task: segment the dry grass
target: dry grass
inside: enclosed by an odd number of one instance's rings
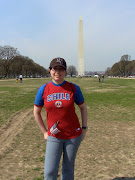
[[[134,107],[128,105],[124,106],[119,104],[111,104],[111,103],[107,105],[102,102],[96,105],[87,103],[88,113],[88,126],[89,126],[86,137],[82,142],[78,152],[76,160],[75,173],[75,180],[119,180],[126,179],[128,180],[135,179],[135,173],[134,169],[135,165],[135,145],[134,141],[135,133],[135,123],[134,118],[135,116]],[[20,131],[16,132],[15,136],[9,134],[2,145],[0,152],[2,152],[0,158],[0,180],[43,180],[44,159],[46,142],[44,141],[43,136],[35,122],[32,112],[32,109],[27,109],[17,112],[8,119],[5,124],[1,127],[0,132],[1,137],[4,138],[4,134],[8,134],[9,130],[14,132],[13,127],[15,128],[16,124],[20,119],[24,120],[24,124],[21,125]],[[103,88],[104,90],[97,88],[95,90],[99,89],[100,93],[107,91],[111,91],[111,88],[108,86],[107,88]],[[4,151],[2,150],[6,143],[8,143],[8,147]],[[117,93],[117,89],[115,84],[112,89]],[[80,116],[79,109],[76,107],[77,114]],[[59,172],[58,180],[60,180],[60,170]],[[123,89],[122,84],[119,88]],[[30,90],[26,87],[27,88],[25,92]],[[35,88],[32,85],[31,88]],[[44,110],[43,112],[44,116],[45,114]],[[133,101],[135,99],[130,99]]]
[[[124,122],[126,121],[107,121],[102,119],[98,120],[99,116],[94,120],[92,115],[88,122],[89,128],[85,140],[82,142],[77,155],[75,171],[75,180],[81,179],[82,180],[109,180],[113,179],[117,177],[135,177],[134,167],[135,163],[135,146],[134,142],[135,132],[135,121]],[[0,175],[0,179],[4,180],[9,179],[24,179],[28,180],[37,179],[43,179],[44,156],[45,150],[45,142],[41,133],[36,124],[32,115],[25,117],[27,120],[24,127],[22,131],[16,135],[5,154],[1,156],[0,163],[0,167],[1,171]],[[114,110],[118,110],[118,114],[122,109],[117,108]],[[19,117],[19,113],[17,117],[15,118]],[[13,123],[10,121],[11,125]],[[58,180],[61,178],[59,176]],[[102,109],[105,110],[105,107]],[[15,121],[18,119],[14,119]]]

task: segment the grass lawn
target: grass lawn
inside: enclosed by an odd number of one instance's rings
[[[135,79],[109,78],[105,78],[104,83],[99,83],[97,78],[66,78],[66,80],[79,85],[83,93],[88,110],[88,124],[89,128],[85,139],[82,143],[79,149],[76,162],[75,176],[75,180],[109,180],[117,178],[127,177],[134,178],[135,176],[134,168],[135,162],[135,147],[134,143],[135,131],[135,113],[134,109],[135,105]],[[0,161],[2,173],[0,173],[0,179],[7,179],[12,176],[12,179],[22,179],[43,180],[43,170],[45,146],[45,142],[42,135],[33,118],[32,111],[35,96],[38,89],[41,85],[50,81],[49,77],[44,79],[24,79],[22,83],[16,83],[15,80],[0,80],[0,135],[3,135],[6,130],[8,131],[14,122],[21,118],[27,120],[20,126],[24,126],[16,135],[11,142],[10,146],[0,158]],[[76,105],[76,111],[80,119],[80,113],[78,108]],[[16,167],[16,172],[12,171]],[[60,177],[59,173],[58,180]]]
[[[104,113],[112,113],[112,115],[114,110],[115,112],[116,117],[115,115],[116,120],[133,120],[132,111],[134,111],[135,97],[134,93],[135,87],[135,80],[133,79],[108,79],[110,78],[105,79],[105,83],[99,83],[97,79],[98,78],[67,78],[66,80],[70,81],[79,85],[84,95],[86,104],[92,109],[92,112],[90,110],[90,113],[98,110],[99,114]],[[1,97],[0,102],[0,126],[14,113],[23,109],[32,107],[36,93],[39,87],[43,84],[49,81],[50,81],[50,77],[45,79],[26,79],[21,83],[16,83],[15,80],[10,80],[0,81],[0,93]],[[120,110],[123,115],[120,119],[118,115]]]

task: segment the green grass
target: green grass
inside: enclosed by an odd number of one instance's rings
[[[111,105],[118,105],[124,107],[129,107],[133,108],[135,103],[135,92],[134,94],[135,88],[135,80],[133,79],[108,79],[110,78],[105,79],[105,83],[98,83],[98,80],[94,78],[84,78],[86,79],[81,78],[83,79],[78,79],[74,80],[74,82],[79,84],[81,88],[84,95],[86,104],[87,104],[90,106],[98,106],[102,105],[106,106]]]
[[[134,144],[132,143],[134,138],[134,131],[133,127],[135,118],[134,103],[135,105],[135,79],[113,79],[105,78],[105,83],[99,83],[97,78],[66,78],[66,80],[75,83],[80,86],[83,93],[88,110],[88,130],[86,135],[86,139],[80,147],[76,165],[77,179],[87,179],[91,177],[99,179],[110,173],[111,177],[114,173],[117,177],[121,173],[124,178],[124,172],[132,177],[131,171],[134,167],[134,162],[130,160],[129,154],[134,153]],[[24,179],[28,179],[30,177],[34,180],[43,180],[44,176],[43,174],[45,143],[42,134],[39,129],[33,118],[28,119],[28,123],[23,132],[17,135],[14,148],[15,150],[14,154],[7,153],[4,160],[5,164],[1,163],[4,169],[9,170],[10,162],[14,161],[17,164],[23,160],[23,165]],[[34,101],[38,88],[43,84],[50,81],[50,77],[45,79],[28,79],[23,81],[23,83],[17,83],[13,80],[0,81],[0,127],[4,124],[12,114],[25,109],[33,107]],[[20,174],[16,174],[18,180],[21,179],[22,171],[22,167],[20,167]],[[16,158],[16,152],[21,152],[22,158],[20,157]],[[78,106],[75,107],[80,120],[80,114]],[[119,167],[123,167],[123,172],[119,170]],[[128,162],[132,169],[128,169]],[[58,175],[58,179],[60,179],[60,172]],[[7,160],[10,156],[11,160]],[[129,156],[129,162],[127,160]],[[103,167],[104,171],[101,171]]]
[[[131,114],[129,119],[128,115],[133,113],[134,111],[135,97],[135,80],[133,79],[124,79],[106,78],[104,82],[105,83],[99,83],[97,78],[66,78],[66,80],[75,83],[80,86],[84,96],[86,104],[90,107],[90,113],[94,111],[98,112],[101,114],[105,111],[104,113],[112,113],[114,117],[114,112],[110,111],[115,108],[120,110],[119,111],[115,110],[114,110],[116,115],[123,111],[123,109],[127,109],[126,110],[123,114],[123,118],[121,119],[128,119],[133,120],[133,118]],[[23,109],[32,108],[34,103],[34,99],[37,91],[40,86],[45,83],[51,81],[50,77],[45,79],[27,79],[22,82],[24,83],[16,83],[15,80],[10,80],[0,81],[0,126],[2,126],[7,119],[14,113]]]
[[[37,91],[39,87],[43,84],[45,80],[39,79],[26,79],[28,80],[24,80],[23,83],[16,83],[15,80],[10,80],[0,81],[0,119],[0,126],[14,113],[23,109],[31,108],[32,107],[34,103],[34,99]],[[47,79],[48,82],[51,79]]]
[[[73,79],[72,81],[80,86],[81,89],[83,93],[85,100],[86,103],[89,108],[88,109],[88,118],[89,116],[91,120],[102,120],[127,121],[134,121],[135,119],[134,104],[135,106],[135,79],[124,79],[106,78],[104,83],[99,83],[97,78],[83,78],[79,79]]]

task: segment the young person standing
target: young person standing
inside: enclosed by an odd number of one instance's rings
[[[54,58],[50,63],[49,69],[52,81],[48,83],[41,86],[38,91],[35,99],[34,106],[34,116],[37,123],[44,135],[44,139],[47,140],[45,157],[44,178],[46,180],[56,180],[58,172],[59,164],[62,154],[63,154],[62,170],[61,177],[62,180],[74,180],[74,169],[76,154],[78,149],[81,142],[84,138],[86,133],[87,125],[87,111],[83,96],[81,91],[79,87],[75,84],[65,81],[64,78],[67,72],[66,71],[67,67],[66,62],[63,58]],[[81,112],[82,124],[82,128],[79,122],[78,118],[75,112],[75,108],[74,103],[76,103],[79,107]],[[45,106],[47,117],[47,126],[46,128],[41,115],[41,111],[43,106]]]

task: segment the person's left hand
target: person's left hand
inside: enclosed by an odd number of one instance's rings
[[[48,132],[45,132],[44,135],[44,139],[47,140],[48,134]]]

